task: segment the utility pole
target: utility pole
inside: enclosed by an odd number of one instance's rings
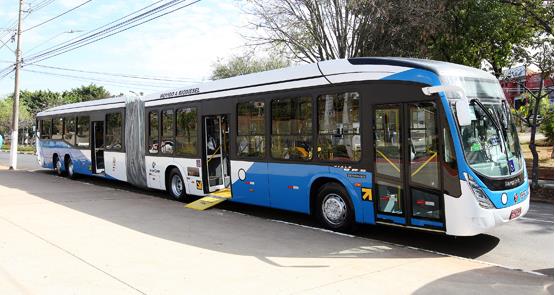
[[[23,0],[19,0],[18,22],[17,33],[16,32],[17,38],[16,55],[15,74],[14,97],[13,106],[12,129],[11,137],[10,160],[10,170],[17,170],[17,159],[18,137],[18,131],[19,123],[18,125],[19,115],[19,100],[20,96],[19,85],[19,74],[21,63],[21,52],[20,48],[21,36],[22,12]]]

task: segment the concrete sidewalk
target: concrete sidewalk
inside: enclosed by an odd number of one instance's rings
[[[148,192],[121,190],[114,186],[100,186],[53,176],[51,172],[0,171],[0,288],[0,294],[247,294],[253,293],[286,294],[353,294],[372,293],[409,294],[451,293],[530,294],[553,293],[552,278],[493,266],[470,260],[455,258],[367,239],[282,223],[218,209],[200,212],[184,208],[183,204],[151,196]]]

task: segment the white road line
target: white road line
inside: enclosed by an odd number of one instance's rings
[[[549,223],[554,224],[554,221],[546,220],[537,219],[525,217],[520,217],[522,218],[518,218],[522,220],[527,220],[539,222]]]

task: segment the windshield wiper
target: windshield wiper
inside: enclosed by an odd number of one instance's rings
[[[500,122],[496,120],[496,119],[481,102],[477,99],[472,99],[471,102],[475,102],[484,112],[493,123],[495,126],[498,132],[498,136],[500,137],[501,143],[501,147],[502,151],[505,155],[506,156],[507,166],[509,169],[509,174],[511,174],[509,162],[509,156],[507,151],[508,149],[503,131],[503,130],[500,125]]]

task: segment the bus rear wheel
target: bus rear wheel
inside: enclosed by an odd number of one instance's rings
[[[73,161],[70,159],[72,158],[67,158],[66,163],[65,161],[66,172],[66,176],[71,179],[75,179],[76,177],[74,170],[74,168]]]
[[[351,232],[354,228],[354,211],[345,188],[339,184],[335,183],[328,183],[321,187],[317,195],[317,202],[316,213],[317,217],[324,227],[333,230],[344,232]]]
[[[170,172],[168,178],[166,182],[166,187],[168,192],[172,199],[183,202],[187,199],[187,196],[185,188],[185,183],[180,172],[177,168],[173,168]]]

